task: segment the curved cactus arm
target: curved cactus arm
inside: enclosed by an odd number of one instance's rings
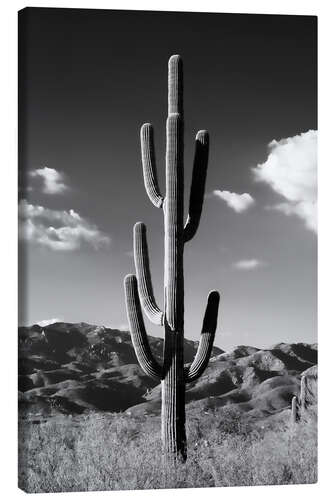
[[[192,382],[201,376],[208,364],[210,357],[213,345],[217,323],[218,311],[220,296],[217,291],[211,291],[208,296],[207,304],[203,323],[201,336],[197,352],[193,362],[186,371],[185,379],[186,383]]]
[[[147,194],[153,204],[159,208],[163,206],[163,198],[160,192],[157,177],[155,155],[153,127],[150,123],[145,123],[141,128],[140,136],[141,138],[141,151],[143,171],[144,182]]]
[[[141,222],[137,222],[134,227],[134,259],[138,284],[138,288],[141,304],[147,316],[154,324],[163,325],[164,321],[164,315],[160,308],[157,305],[154,297],[149,262],[149,256],[146,235],[146,226]]]
[[[193,238],[198,228],[202,210],[205,188],[208,161],[209,145],[209,135],[207,131],[201,130],[196,134],[195,149],[195,153],[192,178],[188,217],[184,229],[184,241],[187,242]]]
[[[139,364],[146,374],[156,379],[161,380],[163,376],[163,371],[161,366],[157,362],[152,355],[147,336],[141,310],[137,286],[137,281],[135,275],[127,275],[124,280],[125,293],[127,313],[131,335],[132,341]]]

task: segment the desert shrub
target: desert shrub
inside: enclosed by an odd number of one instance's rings
[[[187,420],[187,431],[189,444],[189,448],[196,448],[201,445],[205,446],[205,447],[222,443],[227,435],[246,435],[249,431],[249,427],[243,413],[233,406],[228,406],[226,407],[210,409],[203,412],[189,416]]]
[[[236,435],[225,436],[223,441],[217,446],[212,446],[209,458],[205,463],[205,467],[213,471],[215,486],[291,484],[315,483],[317,479],[317,444],[316,427],[313,421],[300,423],[292,429],[287,428],[268,431],[262,435],[252,432],[248,436]]]
[[[316,422],[315,416],[311,415],[295,426],[270,429],[261,434],[250,430],[241,415],[230,408],[206,413],[202,415],[190,415],[188,419],[189,454],[187,462],[176,467],[167,466],[161,455],[159,419],[151,417],[138,419],[122,414],[95,414],[60,418],[36,425],[29,423],[20,423],[20,440],[19,487],[30,492],[47,492],[195,487],[249,485],[312,483],[316,481],[317,447]]]

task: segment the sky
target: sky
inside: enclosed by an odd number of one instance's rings
[[[163,273],[163,213],[151,204],[144,190],[139,139],[140,126],[147,121],[154,125],[158,176],[162,193],[165,185],[165,123],[167,115],[167,61],[172,54],[181,54],[184,66],[185,177],[185,214],[187,210],[196,132],[203,128],[210,133],[210,152],[203,213],[197,235],[185,248],[185,336],[198,341],[208,292],[215,288],[222,293],[215,344],[225,350],[241,344],[265,347],[280,342],[316,342],[317,278],[317,231],[316,218],[317,196],[317,37],[315,17],[303,16],[175,13],[29,8],[19,14],[19,187],[20,325],[55,320],[89,323],[127,329],[123,284],[123,276],[134,271],[132,248],[132,228],[136,221],[146,222],[154,291],[158,303],[162,305]],[[163,336],[163,330],[146,320],[148,334]]]

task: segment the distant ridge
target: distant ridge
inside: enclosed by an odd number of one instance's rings
[[[45,326],[35,325],[19,328],[19,405],[21,417],[39,420],[58,414],[79,414],[89,411],[126,411],[132,415],[157,415],[160,410],[160,388],[155,381],[145,375],[137,364],[129,332],[85,323],[73,323],[57,322]],[[279,343],[265,350],[243,345],[226,352],[214,346],[210,364],[201,378],[187,387],[187,403],[203,409],[232,405],[254,418],[260,418],[277,413],[289,408],[292,396],[299,393],[301,374],[317,365],[317,344],[297,343],[293,344]],[[161,361],[163,346],[163,338],[148,337],[154,357]],[[184,340],[185,363],[191,362],[196,352],[198,342]]]

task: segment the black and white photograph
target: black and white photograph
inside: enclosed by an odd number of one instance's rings
[[[312,484],[317,480],[317,16],[291,15],[113,10],[26,7],[18,12],[18,244],[19,268],[18,373],[18,487],[27,493],[41,493]]]

